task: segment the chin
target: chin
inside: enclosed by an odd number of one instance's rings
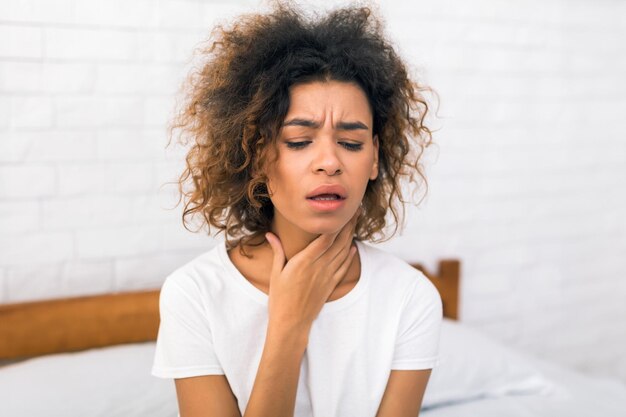
[[[340,228],[318,228],[311,230],[306,230],[310,233],[316,235],[327,234],[331,234],[336,233],[342,229]]]
[[[342,222],[335,219],[327,219],[329,220],[316,221],[314,226],[304,227],[302,229],[309,233],[318,235],[321,234],[330,234],[339,232],[348,221]]]

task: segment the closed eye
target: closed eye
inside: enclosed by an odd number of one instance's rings
[[[311,141],[304,141],[302,142],[286,142],[286,146],[290,149],[301,149],[305,147]]]
[[[302,141],[300,142],[285,142],[288,148],[296,150],[301,149],[308,145],[312,141]],[[363,145],[359,143],[340,142],[341,145],[346,149],[350,151],[359,151],[362,149]]]
[[[344,147],[349,150],[354,151],[359,151],[362,149],[363,145],[359,143],[355,143],[341,142]]]

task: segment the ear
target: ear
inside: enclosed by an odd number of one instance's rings
[[[370,180],[374,180],[377,178],[378,174],[378,160],[379,146],[379,142],[378,135],[373,136],[374,154],[374,159],[372,168],[370,176]]]

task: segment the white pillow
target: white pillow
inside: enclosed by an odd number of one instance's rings
[[[467,401],[484,397],[499,397],[518,394],[545,394],[550,393],[554,385],[541,374],[530,361],[521,354],[497,342],[462,324],[444,318],[441,329],[440,344],[440,364],[432,370],[421,408],[426,409],[442,405]]]
[[[154,341],[87,350],[82,352],[48,355],[0,367],[0,393],[7,393],[0,402],[0,416],[22,417],[43,416],[82,417],[86,416],[127,417],[151,415],[157,417],[175,417],[178,412],[174,386],[171,380],[152,377],[150,373],[155,347]],[[441,362],[432,372],[422,405],[423,409],[485,397],[497,397],[515,394],[548,393],[553,385],[523,356],[462,324],[444,318],[441,329],[440,348]]]
[[[172,380],[154,378],[150,373],[155,347],[155,342],[147,342],[92,349],[80,352],[47,355],[0,367],[0,416],[15,417],[55,416],[64,417],[136,417],[149,415],[156,417],[176,417],[178,413],[175,388]]]

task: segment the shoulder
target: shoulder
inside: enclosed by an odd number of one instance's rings
[[[378,279],[399,281],[413,287],[416,281],[430,281],[422,272],[412,266],[406,261],[395,255],[387,251],[363,242],[359,242],[364,251],[363,255],[367,264],[368,268],[374,279]]]
[[[213,289],[218,288],[222,285],[220,281],[224,279],[224,266],[220,256],[218,243],[215,247],[195,257],[186,263],[172,271],[165,279],[161,288],[161,298],[177,296],[185,296],[190,299],[197,298],[203,293]]]
[[[430,304],[434,304],[441,303],[440,294],[434,285],[424,273],[412,266],[406,261],[397,256],[382,249],[363,242],[360,242],[365,250],[364,255],[369,268],[370,278],[374,285],[386,288],[394,287],[402,291],[406,302],[414,303],[416,302]]]

